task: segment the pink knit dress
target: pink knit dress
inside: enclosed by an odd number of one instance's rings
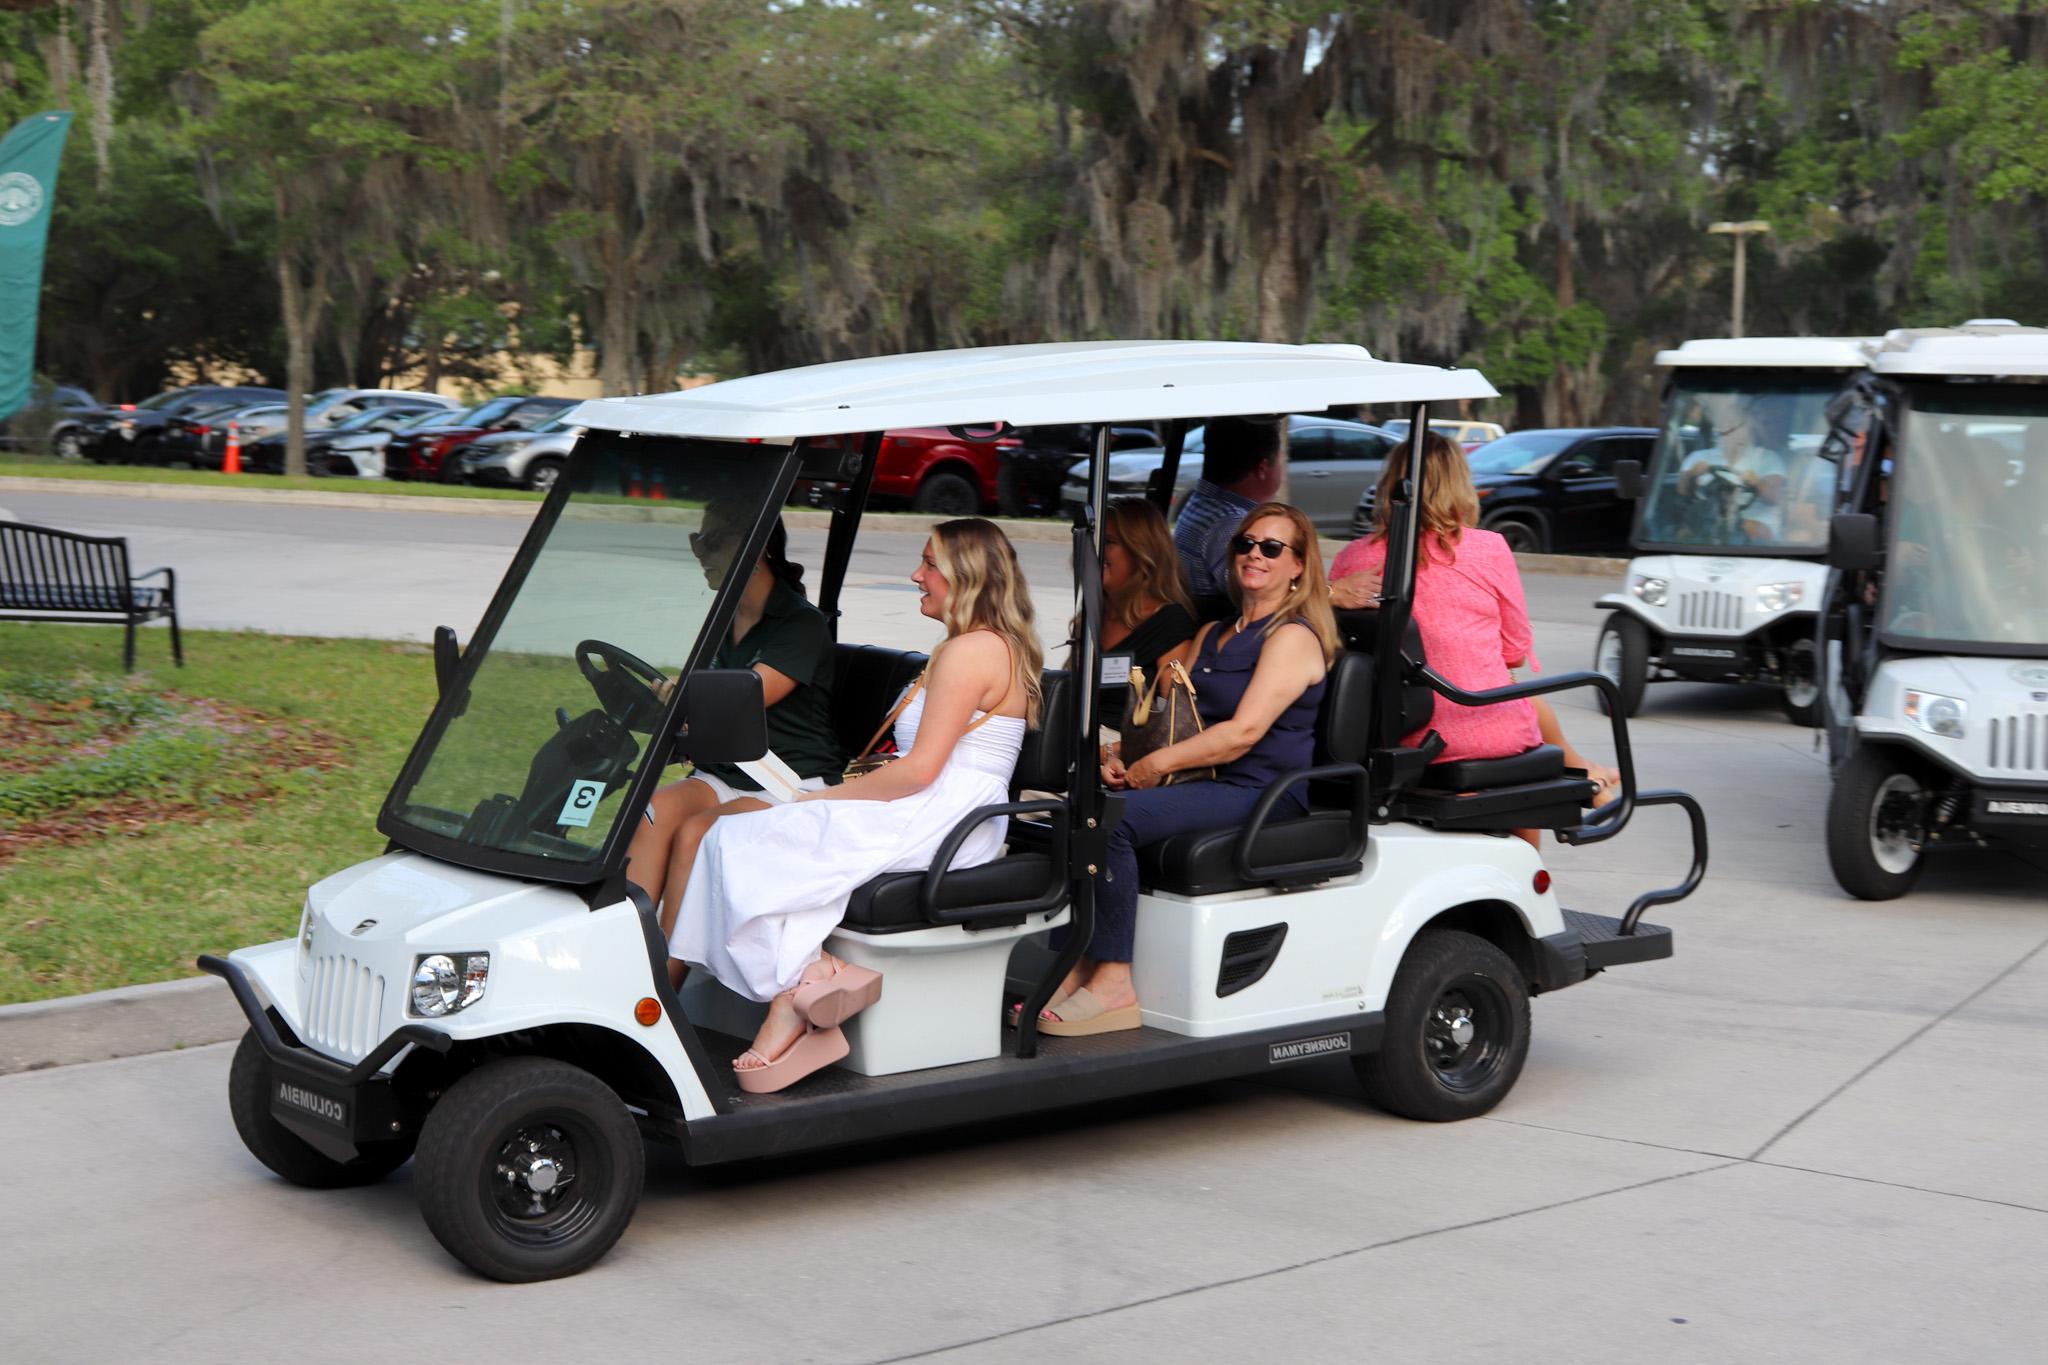
[[[1454,546],[1427,532],[1421,539],[1413,613],[1430,668],[1465,690],[1480,691],[1509,684],[1511,663],[1538,672],[1519,574],[1511,551],[1500,534],[1467,528]],[[1418,744],[1428,729],[1435,729],[1446,743],[1439,761],[1510,756],[1541,743],[1534,707],[1527,699],[1475,708],[1461,707],[1438,697],[1430,726],[1404,739],[1404,744]],[[1385,542],[1363,538],[1348,545],[1333,562],[1329,576],[1333,580],[1385,566]]]

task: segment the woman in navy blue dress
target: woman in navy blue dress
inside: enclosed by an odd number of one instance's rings
[[[1246,513],[1231,543],[1229,586],[1240,613],[1231,620],[1211,623],[1169,658],[1181,658],[1194,681],[1204,729],[1186,740],[1154,751],[1126,768],[1113,751],[1102,766],[1104,784],[1129,793],[1096,887],[1096,929],[1086,953],[1040,1016],[1039,1031],[1061,1037],[1138,1028],[1140,1009],[1131,970],[1138,893],[1136,848],[1178,833],[1244,821],[1275,776],[1311,765],[1316,715],[1339,643],[1313,524],[1298,508],[1267,502]],[[1171,783],[1174,773],[1214,767],[1215,778]],[[1301,802],[1290,794],[1274,813],[1282,817],[1304,812]]]

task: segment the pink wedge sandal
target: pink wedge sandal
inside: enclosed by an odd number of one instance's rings
[[[755,1094],[774,1093],[848,1056],[850,1045],[838,1027],[818,1028],[807,1024],[804,1031],[776,1059],[767,1059],[756,1049],[750,1048],[734,1061],[736,1082],[744,1092]],[[750,1057],[762,1059],[762,1066],[742,1067],[737,1064]]]
[[[798,985],[794,995],[794,1006],[799,1016],[815,1027],[831,1030],[880,999],[882,988],[882,976],[873,970],[834,960],[830,964],[829,974]]]

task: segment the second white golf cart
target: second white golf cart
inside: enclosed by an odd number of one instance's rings
[[[1835,774],[1826,827],[1830,865],[1841,887],[1866,900],[1895,898],[1913,887],[1931,850],[1995,846],[2037,855],[2048,852],[2048,329],[1975,322],[1962,327],[1889,333],[1851,410],[1842,413],[1844,492],[1833,528],[1824,634],[1825,722]]]
[[[1874,341],[1858,338],[1694,339],[1656,356],[1669,370],[1664,425],[1646,476],[1617,468],[1618,491],[1641,500],[1631,542],[1642,554],[1627,567],[1624,591],[1601,596],[1596,605],[1609,611],[1596,642],[1595,667],[1616,682],[1626,713],[1634,715],[1649,681],[1764,683],[1778,686],[1785,714],[1797,724],[1816,724],[1818,696],[1813,650],[1815,616],[1826,575],[1826,523],[1833,504],[1832,465],[1820,459],[1829,403],[1867,363]]]
[[[1413,584],[1416,489],[1397,490],[1382,609],[1346,623],[1353,641],[1330,675],[1315,766],[1280,777],[1248,821],[1145,848],[1135,967],[1145,1027],[1091,1038],[1039,1039],[1036,1012],[1087,942],[1094,922],[1093,878],[1121,800],[1096,782],[1097,689],[1048,672],[1042,724],[1028,736],[1013,778],[1018,800],[967,815],[947,849],[990,818],[1008,821],[1008,852],[990,864],[885,875],[855,892],[829,951],[883,973],[882,999],[847,1023],[846,1062],[773,1095],[742,1094],[730,1069],[760,1011],[700,973],[674,994],[652,908],[622,874],[633,824],[671,761],[757,759],[767,743],[758,675],[706,668],[753,563],[799,476],[836,487],[818,604],[835,618],[881,439],[892,427],[1097,425],[1091,496],[1072,533],[1079,677],[1099,676],[1099,551],[1110,424],[1158,419],[1169,433],[1167,483],[1189,424],[1211,416],[1402,403],[1423,432],[1430,402],[1493,396],[1479,373],[1376,362],[1360,348],[1144,342],[1033,346],[869,359],[731,381],[680,394],[585,403],[571,419],[587,428],[466,650],[440,639],[441,698],[378,817],[391,851],[313,886],[296,937],[201,961],[229,981],[251,1022],[229,1081],[234,1123],[259,1161],[302,1186],[374,1181],[411,1157],[424,1220],[446,1249],[483,1274],[516,1282],[574,1273],[603,1255],[625,1228],[641,1191],[644,1136],[677,1143],[693,1164],[776,1156],[1249,1074],[1321,1058],[1348,1058],[1378,1105],[1421,1120],[1484,1114],[1513,1087],[1530,1045],[1529,997],[1672,951],[1669,931],[1640,921],[1645,908],[1689,895],[1705,870],[1705,821],[1689,795],[1637,791],[1625,720],[1612,718],[1622,796],[1588,815],[1592,785],[1549,747],[1498,760],[1433,765],[1441,740],[1403,747],[1442,697],[1464,705],[1612,683],[1596,674],[1564,675],[1470,696],[1404,654]],[[1612,838],[1640,805],[1679,805],[1691,820],[1693,864],[1681,885],[1640,895],[1618,919],[1564,909],[1538,851],[1506,830],[1548,827],[1573,844]],[[834,724],[857,747],[922,662],[904,647],[838,645]],[[745,510],[745,538],[697,535],[709,506]],[[1040,932],[1065,922],[1075,931],[1064,954],[1047,953]],[[1306,815],[1274,815],[1285,791],[1307,793]],[[1004,1006],[1022,998],[1021,1026],[1005,1040]],[[650,684],[667,674],[684,680],[664,702]]]

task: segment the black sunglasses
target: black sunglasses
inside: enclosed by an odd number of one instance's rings
[[[1246,556],[1256,549],[1268,559],[1277,559],[1283,551],[1296,549],[1291,545],[1275,538],[1256,539],[1241,534],[1234,537],[1230,543],[1235,555]]]

